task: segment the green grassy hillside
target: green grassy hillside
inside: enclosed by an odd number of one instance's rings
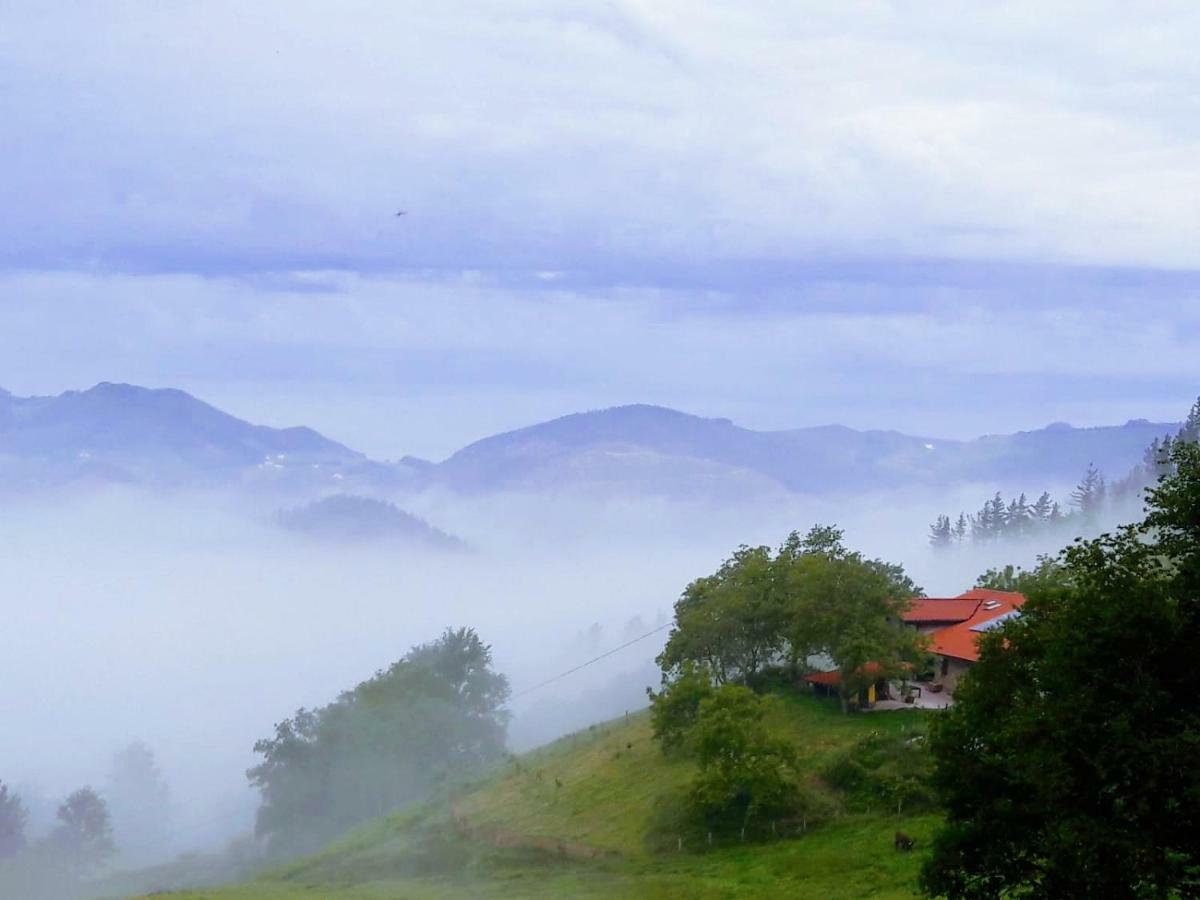
[[[652,853],[644,839],[659,797],[684,788],[694,771],[691,761],[665,758],[651,738],[648,716],[640,714],[587,729],[510,762],[493,776],[447,800],[373,823],[320,852],[243,885],[174,895],[215,900],[268,900],[309,897],[337,900],[444,897],[591,897],[716,898],[783,896],[803,898],[905,898],[915,896],[915,877],[937,822],[936,814],[902,815],[847,798],[823,783],[817,775],[828,761],[873,733],[914,733],[923,728],[922,713],[908,711],[842,716],[833,702],[792,695],[775,710],[779,726],[794,737],[806,777],[829,798],[832,816],[802,835],[770,843]],[[891,840],[898,829],[917,839],[913,853],[896,853]]]

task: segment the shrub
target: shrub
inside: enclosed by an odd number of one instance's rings
[[[838,754],[824,769],[822,776],[827,783],[845,793],[852,804],[864,808],[883,807],[896,810],[931,807],[935,803],[930,785],[933,763],[925,745],[924,736],[883,735],[876,732]]]

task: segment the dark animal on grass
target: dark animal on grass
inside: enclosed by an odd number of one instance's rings
[[[914,840],[902,832],[896,832],[894,839],[894,846],[897,851],[907,852],[912,850],[914,845]]]

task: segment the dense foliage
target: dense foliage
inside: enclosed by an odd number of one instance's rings
[[[1170,473],[1149,495],[1145,521],[1067,548],[1056,563],[1027,584],[1028,598],[1022,616],[983,636],[980,662],[958,688],[955,706],[937,721],[930,744],[937,763],[934,781],[948,815],[922,879],[929,893],[954,897],[1040,896],[1063,897],[1164,897],[1200,895],[1200,769],[1194,764],[1200,747],[1200,711],[1195,702],[1195,661],[1200,658],[1200,446],[1179,440],[1171,446]]]
[[[703,700],[691,736],[700,769],[690,791],[690,805],[695,819],[713,833],[721,836],[766,837],[777,822],[794,818],[800,807],[800,790],[795,768],[795,751],[787,740],[773,734],[764,722],[765,706],[770,701],[741,686],[725,685]]]
[[[18,795],[10,791],[7,785],[0,783],[0,860],[11,858],[24,849],[26,844],[26,835],[25,831],[28,815],[23,803]]]
[[[785,665],[795,674],[814,656],[828,657],[841,673],[843,704],[874,679],[901,673],[920,656],[920,636],[900,624],[900,617],[912,597],[922,593],[900,567],[846,549],[839,529],[817,525],[802,538],[793,532],[776,552],[767,547],[741,547],[713,574],[691,582],[675,606],[675,624],[659,660],[667,686],[687,673],[687,666],[702,667],[716,684],[741,683],[755,686],[767,670]]]
[[[695,759],[699,770],[684,793],[670,793],[661,798],[656,818],[650,823],[650,846],[672,850],[678,840],[695,850],[734,841],[759,840],[794,834],[818,815],[824,804],[802,785],[797,769],[796,747],[789,739],[773,730],[767,718],[778,698],[760,695],[741,685],[711,685],[703,669],[689,667],[672,688],[661,696],[651,714],[656,736],[665,751],[687,753]],[[669,708],[681,714],[671,718],[653,716]],[[669,723],[664,736],[663,722]]]
[[[837,754],[825,767],[821,775],[827,784],[844,792],[852,806],[867,809],[885,809],[896,813],[935,806],[935,801],[929,783],[932,767],[932,760],[927,750],[924,734],[919,731],[915,733],[890,734],[877,732],[868,736]]]
[[[265,759],[246,774],[263,796],[255,830],[278,852],[304,851],[355,824],[420,798],[445,780],[475,771],[503,755],[507,717],[501,707],[510,695],[506,677],[491,670],[491,652],[472,629],[447,630],[439,640],[413,648],[404,658],[322,708],[298,711],[294,717],[277,724],[274,737],[258,741],[253,749]]]

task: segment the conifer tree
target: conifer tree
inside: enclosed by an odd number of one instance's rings
[[[1039,525],[1044,526],[1049,520],[1053,506],[1052,498],[1048,492],[1043,491],[1030,509],[1033,520]]]
[[[1192,443],[1200,442],[1200,398],[1198,398],[1191,408],[1187,417],[1178,433],[1176,440]]]
[[[1011,501],[1006,511],[1006,529],[1008,534],[1017,537],[1022,537],[1030,532],[1031,514],[1026,495],[1022,492],[1019,497]]]
[[[963,542],[968,532],[968,523],[967,518],[964,513],[960,512],[953,529],[953,535],[955,542],[959,543]]]
[[[990,521],[991,537],[995,538],[1004,534],[1008,525],[1007,508],[998,490],[989,504],[990,512]]]
[[[1086,524],[1090,525],[1094,524],[1104,501],[1106,491],[1103,477],[1093,463],[1089,465],[1083,478],[1071,494],[1072,505],[1077,509]]]
[[[951,543],[952,539],[952,528],[950,519],[948,515],[939,515],[936,520],[930,527],[930,542],[932,546],[940,548],[948,547]]]
[[[980,542],[988,540],[991,535],[991,514],[989,504],[985,503],[983,507],[969,518],[971,529],[971,537],[973,542]]]

